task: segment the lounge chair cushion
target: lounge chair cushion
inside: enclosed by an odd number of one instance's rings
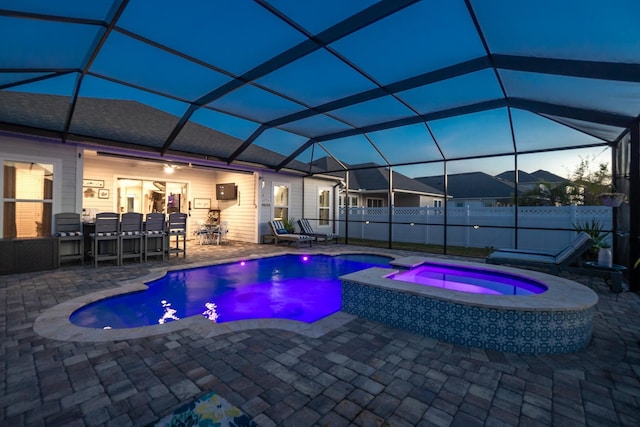
[[[562,267],[565,267],[588,250],[592,243],[592,239],[587,233],[581,232],[574,240],[573,242],[555,255],[551,253],[543,251],[536,253],[530,250],[526,250],[520,251],[516,249],[506,250],[498,250],[491,253],[486,259],[486,263],[499,264],[528,265],[531,266],[536,264],[542,266],[555,268],[557,270]]]
[[[288,234],[288,231],[286,229],[282,228],[283,229],[278,229],[276,230],[278,234]]]

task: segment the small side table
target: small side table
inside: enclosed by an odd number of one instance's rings
[[[594,261],[590,261],[583,263],[587,268],[593,270],[594,273],[599,273],[604,275],[605,281],[609,280],[612,282],[609,284],[611,291],[617,294],[623,291],[622,284],[623,273],[626,271],[627,267],[622,265],[612,264],[611,266],[600,264]],[[593,275],[590,275],[589,284],[591,285]]]

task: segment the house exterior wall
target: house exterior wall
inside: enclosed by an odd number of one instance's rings
[[[109,190],[109,199],[91,198],[83,198],[83,208],[93,213],[103,211],[118,212],[117,199],[117,178],[124,178],[183,183],[187,184],[187,201],[192,203],[192,209],[184,212],[190,214],[188,222],[188,237],[193,238],[192,232],[198,225],[198,221],[206,221],[209,209],[195,209],[194,198],[211,200],[211,209],[221,209],[220,221],[229,221],[228,239],[249,242],[256,242],[256,217],[255,178],[253,173],[237,173],[197,167],[190,168],[185,166],[178,169],[171,175],[164,174],[162,164],[135,160],[85,155],[84,174],[86,179],[104,181],[104,188]],[[216,200],[216,187],[217,183],[235,183],[238,188],[238,197],[234,200]]]
[[[396,193],[394,195],[394,206],[399,207],[416,207],[421,206],[421,196],[416,194]]]
[[[80,194],[82,175],[83,159],[81,155],[81,149],[72,144],[62,144],[58,141],[53,141],[16,135],[0,134],[0,166],[6,160],[11,160],[25,162],[41,162],[54,164],[54,185],[53,214],[63,212],[74,212],[80,214],[82,210]],[[0,175],[0,180],[4,179]]]
[[[336,196],[337,192],[336,181],[314,178],[304,178],[304,200],[303,211],[297,219],[304,218],[308,218],[314,231],[327,233],[337,231],[337,224],[334,224],[334,219],[337,215],[337,208],[338,200]],[[319,195],[321,190],[328,190],[330,195],[329,218],[329,224],[324,225],[320,225],[318,220],[319,216]]]
[[[289,189],[289,217],[297,220],[303,217],[318,218],[318,191],[322,188],[331,190],[332,198],[331,203],[337,203],[333,196],[336,192],[333,188],[334,181],[318,178],[303,178],[299,176],[284,174],[261,172],[257,180],[256,191],[259,211],[258,216],[258,237],[272,234],[268,222],[274,218],[274,185],[287,185]],[[320,230],[327,231],[332,230],[331,225],[327,227],[320,227]],[[333,205],[330,209],[330,216],[334,217]],[[312,220],[311,225],[316,227],[317,223]]]

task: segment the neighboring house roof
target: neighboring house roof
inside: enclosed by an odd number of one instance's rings
[[[530,174],[542,181],[550,183],[556,183],[563,182],[567,181],[567,178],[564,178],[560,176],[554,174],[548,171],[542,170],[538,170]]]
[[[566,181],[566,179],[545,170],[540,169],[534,172],[530,173],[518,170],[518,182],[523,184],[530,183],[535,183],[544,182],[553,183],[562,182]],[[495,176],[495,177],[505,181],[513,183],[515,179],[514,172],[513,170],[509,170],[501,173]]]
[[[455,198],[464,198],[468,199],[477,198],[502,198],[513,197],[515,190],[514,185],[482,172],[468,172],[470,173],[452,174],[447,176],[448,180],[448,194]],[[423,183],[444,192],[444,175],[420,177],[414,179]]]
[[[351,169],[349,180],[349,191],[355,191],[359,190],[362,192],[387,192],[389,184],[388,175],[388,170],[380,165],[373,163],[364,163],[362,164],[349,164],[345,166]],[[442,191],[432,187],[424,183],[411,178],[397,172],[393,171],[393,187],[395,191],[416,193],[424,195],[429,195],[441,197],[444,195]],[[343,168],[335,160],[327,156],[325,156],[313,162],[313,165],[323,170],[330,170],[335,171]],[[338,176],[345,179],[346,175],[344,172],[328,172],[327,175]]]

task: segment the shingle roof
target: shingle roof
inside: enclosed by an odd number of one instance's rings
[[[455,198],[478,198],[482,197],[501,198],[513,197],[515,193],[515,189],[513,185],[496,178],[483,172],[473,172],[469,173],[451,174],[447,176],[447,194]],[[414,179],[444,192],[444,176],[440,175],[439,176],[419,177]]]
[[[385,192],[389,190],[388,169],[374,163],[362,163],[364,164],[344,165],[351,170],[349,178],[349,186],[350,190],[380,191]],[[414,192],[427,195],[434,195],[443,196],[442,191],[411,178],[397,172],[393,171],[393,186],[396,191]],[[339,164],[333,159],[329,157],[324,157],[313,163],[319,168],[327,168],[324,170],[333,170],[340,169]],[[329,175],[338,176],[345,179],[345,172],[330,172]]]

